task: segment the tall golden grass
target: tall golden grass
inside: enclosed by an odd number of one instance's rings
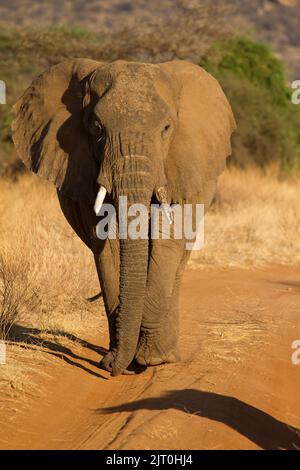
[[[43,374],[43,367],[36,367],[49,359],[49,355],[64,358],[64,348],[70,348],[74,351],[76,341],[80,342],[84,332],[85,338],[93,336],[105,326],[104,308],[101,301],[91,303],[85,300],[99,292],[99,285],[92,255],[71,229],[61,213],[54,188],[34,175],[26,174],[16,182],[0,179],[0,340],[5,338],[7,345],[7,365],[0,365],[0,389],[14,394],[28,388],[28,384],[33,385],[34,380],[28,378],[33,369]]]
[[[192,253],[190,265],[194,267],[199,266],[241,267],[258,266],[269,264],[298,264],[300,260],[300,209],[299,202],[300,180],[296,179],[278,180],[276,169],[263,172],[257,169],[243,171],[236,169],[226,170],[220,178],[216,200],[205,220],[205,246],[201,251]]]
[[[3,271],[11,271],[16,285],[19,290],[24,283],[40,302],[29,302],[29,308],[34,309],[33,313],[38,313],[40,320],[44,315],[47,319],[46,323],[54,328],[57,316],[63,313],[65,317],[79,312],[84,316],[87,312],[87,306],[85,298],[99,291],[99,287],[92,256],[89,251],[71,230],[61,213],[54,188],[33,175],[24,175],[17,183],[12,183],[8,180],[2,180],[0,188],[1,199],[0,218],[0,266]]]

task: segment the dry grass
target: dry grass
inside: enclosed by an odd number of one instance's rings
[[[0,239],[1,255],[11,259],[10,269],[19,272],[20,276],[32,289],[39,298],[41,303],[38,307],[39,315],[39,322],[45,320],[47,327],[55,328],[55,322],[47,317],[50,313],[52,319],[69,316],[79,312],[83,315],[87,312],[87,303],[84,299],[98,292],[99,288],[92,256],[88,249],[84,246],[68,225],[61,213],[54,188],[31,175],[25,175],[16,183],[3,180],[0,187],[1,200],[0,219]]]
[[[275,172],[263,173],[255,169],[244,172],[234,169],[224,173],[219,180],[219,191],[216,202],[207,216],[205,222],[205,246],[203,250],[192,254],[190,266],[194,267],[203,266],[220,266],[225,267],[234,266],[245,267],[269,264],[298,264],[300,260],[300,211],[299,200],[300,183],[299,179],[279,181]]]
[[[8,343],[7,364],[0,366],[0,389],[9,387],[13,394],[24,390],[24,385],[33,369],[43,371],[42,367],[36,368],[37,361],[48,361],[48,355],[41,352],[53,353],[56,349],[62,352],[64,347],[74,348],[74,343],[79,342],[83,332],[85,338],[104,326],[104,311],[100,300],[91,304],[85,299],[100,292],[92,255],[70,228],[61,213],[54,188],[33,175],[23,175],[16,184],[8,180],[0,180],[0,328]]]
[[[30,267],[26,261],[15,257],[12,252],[6,251],[0,255],[0,339],[4,340],[8,338],[12,327],[16,322],[22,320],[24,314],[28,311],[32,313],[37,310],[41,303],[37,292],[34,283],[31,283],[30,276],[27,275]]]

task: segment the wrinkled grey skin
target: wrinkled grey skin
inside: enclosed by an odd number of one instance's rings
[[[34,171],[55,182],[61,207],[71,226],[93,252],[98,273],[109,324],[110,340],[110,352],[102,359],[102,366],[114,375],[122,374],[133,360],[142,365],[154,365],[178,361],[178,300],[181,278],[190,253],[185,250],[185,240],[129,240],[99,240],[95,234],[95,227],[99,220],[93,212],[93,202],[100,184],[108,190],[105,201],[113,204],[118,209],[119,196],[127,196],[128,204],[141,203],[149,208],[151,202],[162,203],[159,191],[163,187],[169,203],[198,202],[209,206],[215,191],[217,178],[229,153],[230,137],[234,124],[230,108],[213,79],[203,72],[197,77],[198,67],[182,62],[156,66],[118,61],[111,64],[101,64],[81,81],[72,69],[74,88],[80,82],[81,104],[77,107],[71,84],[61,98],[72,117],[57,127],[56,136],[59,148],[70,157],[66,169],[57,171],[53,177],[53,168],[59,167],[58,159],[50,170],[48,166],[49,143],[49,123],[34,145],[31,140],[24,151],[24,126],[28,136],[35,133],[29,129],[29,118],[23,105],[34,95],[23,96],[14,128],[15,143],[23,160]],[[81,113],[80,121],[84,129],[76,156],[72,146],[78,134],[66,126]],[[212,117],[212,124],[207,124],[212,100],[224,100],[224,106],[216,111],[219,123]],[[39,97],[57,73],[53,71],[45,86],[45,79],[35,85],[34,92]],[[201,119],[207,136],[206,141],[197,149],[197,131],[201,140]],[[211,145],[209,134],[212,125],[216,125],[216,148]],[[86,158],[89,151],[91,156],[78,171],[77,159]],[[198,91],[206,96],[201,109],[201,99],[195,95]],[[93,196],[81,197],[85,188]],[[180,69],[180,79],[173,72],[174,67]],[[193,85],[184,87],[193,74]],[[54,121],[43,118],[44,123],[50,122],[50,131]],[[85,149],[79,149],[84,139],[87,143]],[[210,91],[217,96],[207,98]],[[91,181],[84,173],[91,173]]]

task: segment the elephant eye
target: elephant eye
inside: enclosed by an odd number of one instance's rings
[[[102,131],[102,127],[99,121],[97,120],[95,120],[94,123],[95,129],[98,131],[96,132]]]
[[[171,124],[167,124],[162,131],[162,137],[164,138],[168,135],[171,128]]]
[[[95,135],[96,133],[97,141],[98,141],[102,139],[104,133],[103,128],[99,121],[97,120],[95,120],[94,123]]]

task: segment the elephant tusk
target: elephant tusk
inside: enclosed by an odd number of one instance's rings
[[[168,200],[167,189],[164,185],[157,190],[157,197],[161,204],[161,208],[162,208],[165,215],[168,221],[169,225],[171,225],[173,221],[173,213],[171,207],[168,203]]]
[[[94,207],[94,211],[97,216],[101,215],[100,214],[101,208],[106,195],[107,191],[104,186],[100,186],[95,202]]]

